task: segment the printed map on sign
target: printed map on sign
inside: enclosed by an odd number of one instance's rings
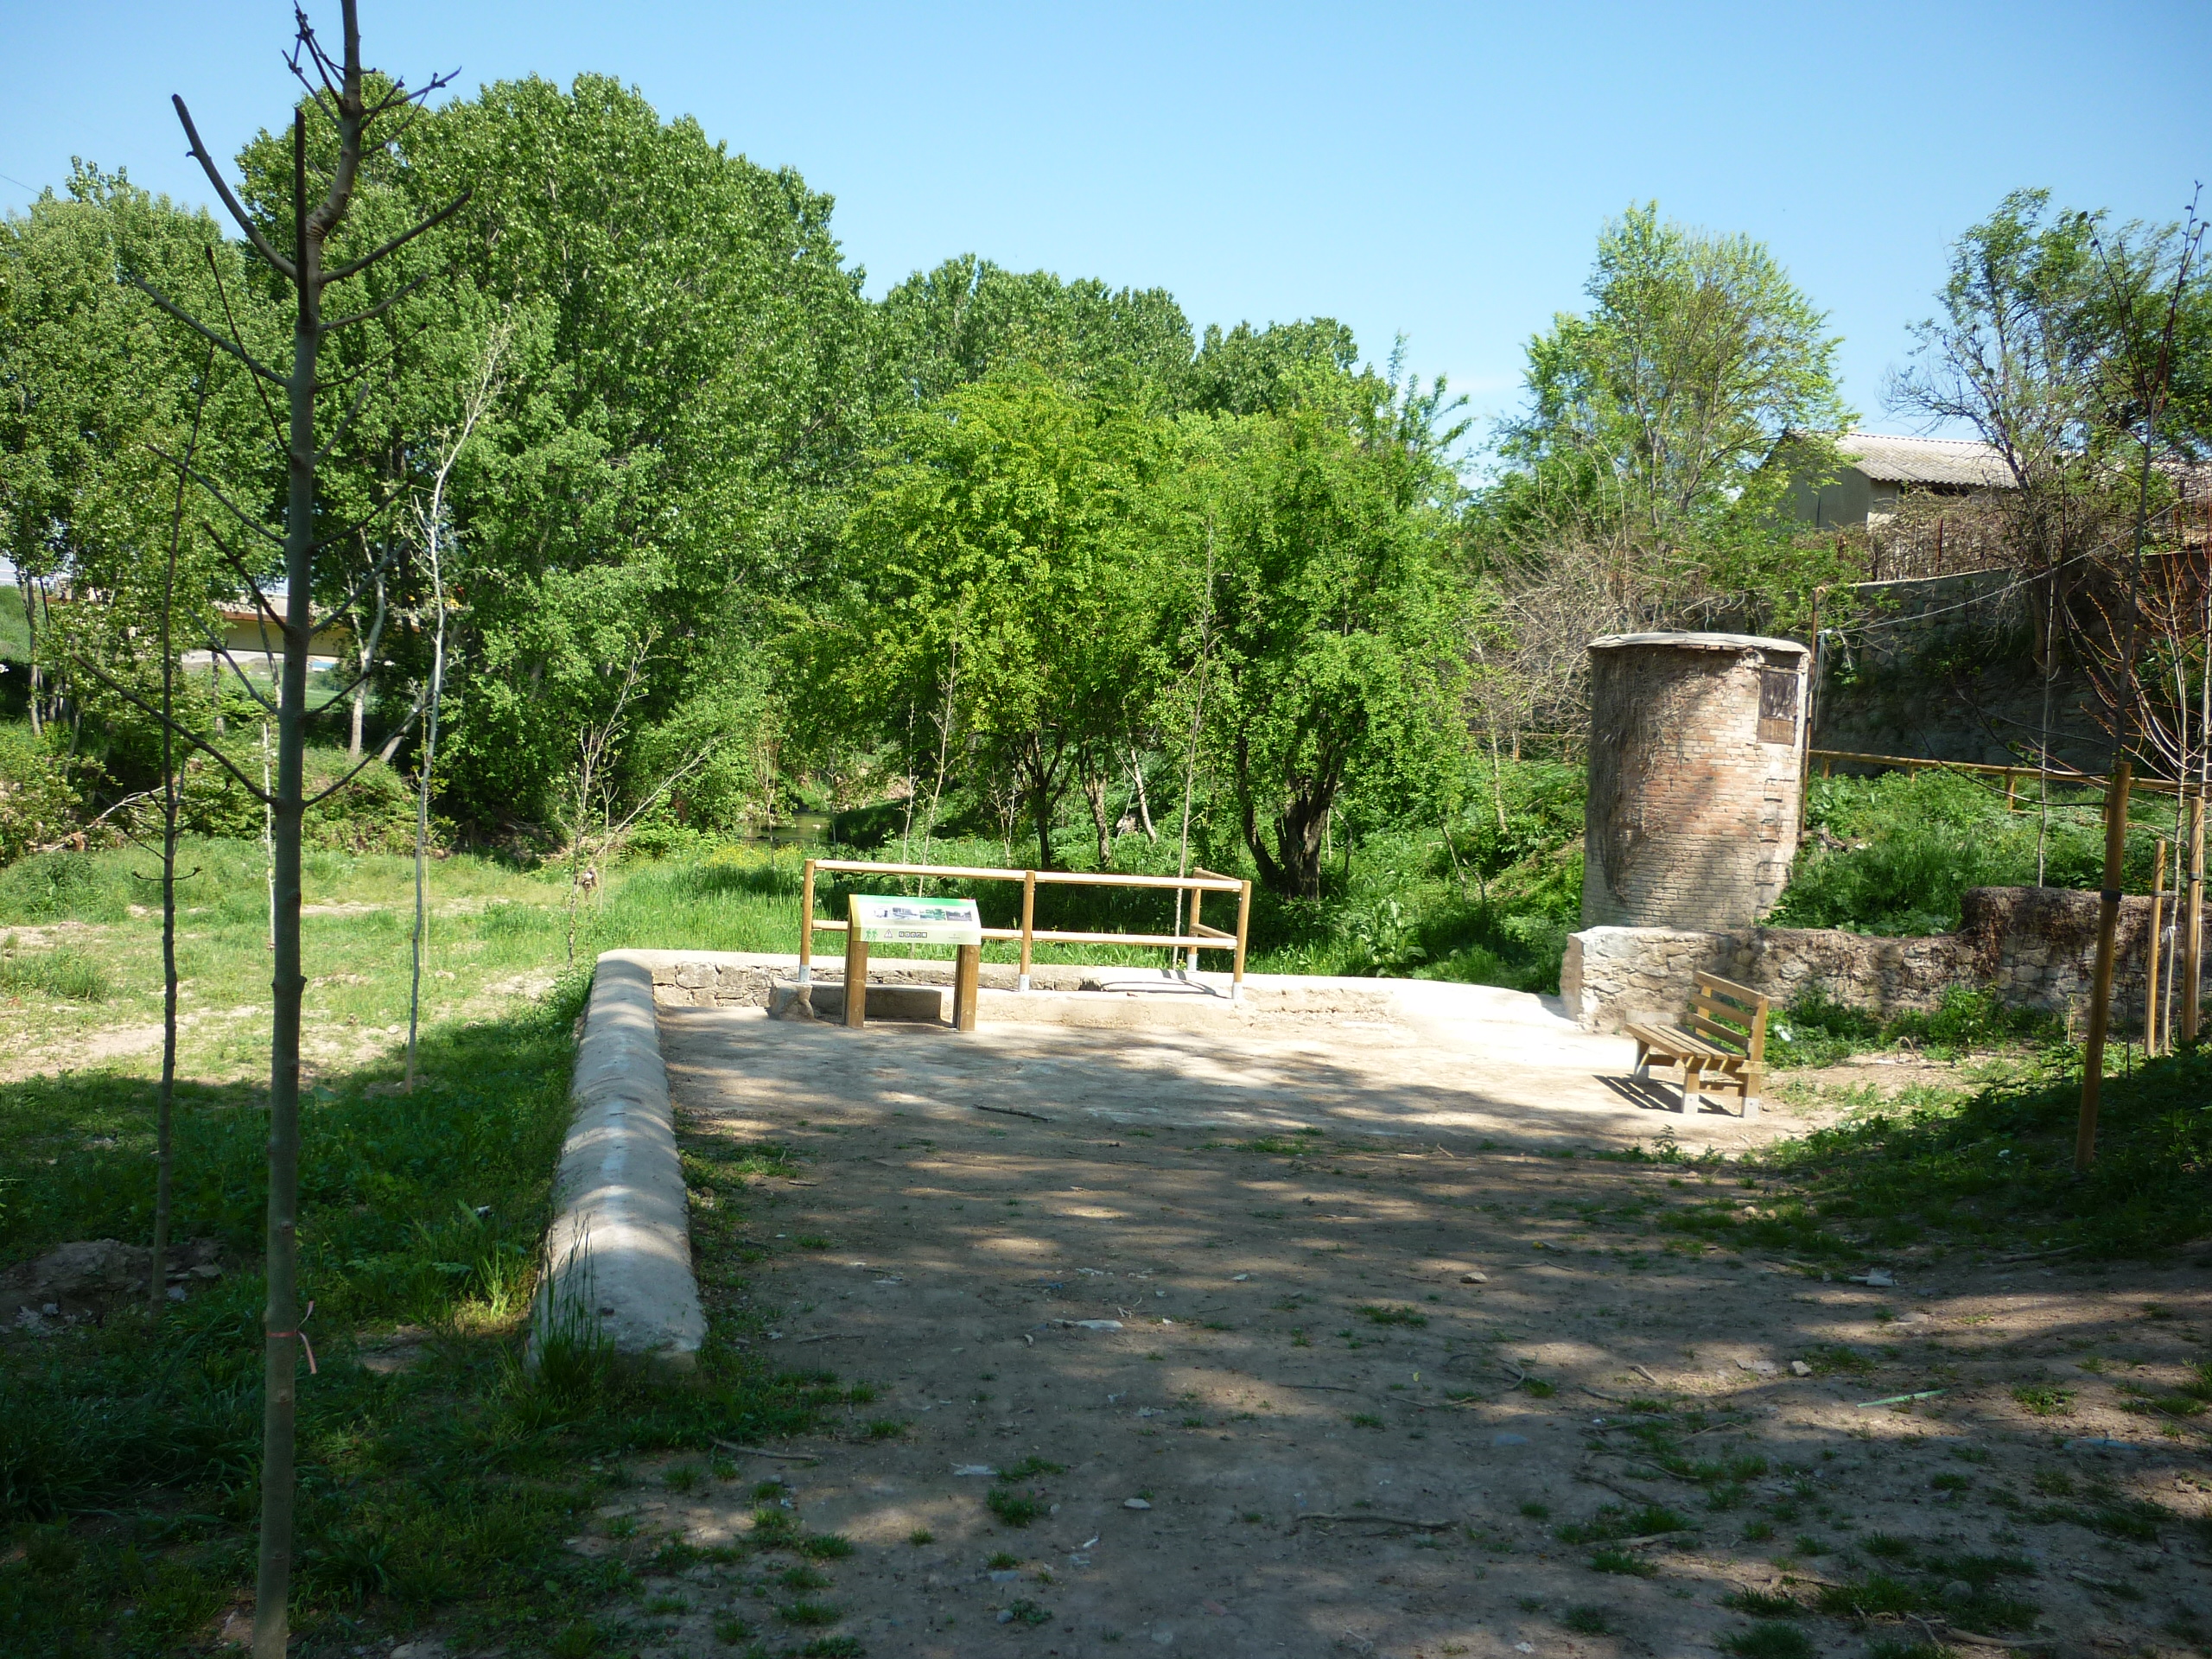
[[[852,897],[851,923],[860,928],[862,942],[968,945],[981,944],[981,918],[973,899],[855,896]]]

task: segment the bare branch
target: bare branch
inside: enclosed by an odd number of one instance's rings
[[[149,442],[147,447],[150,452],[186,473],[248,529],[281,547],[283,543],[283,537],[268,530],[246,515],[224,495],[219,486],[200,472]]]
[[[284,620],[275,612],[257,579],[253,576],[238,556],[210,526],[207,532],[227,563],[245,585],[252,600],[255,609],[281,632],[286,626]]]
[[[164,717],[158,708],[144,701],[93,660],[73,651],[70,654],[73,663],[111,692],[145,714],[187,743],[203,751],[225,768],[255,799],[269,804],[274,798],[247,778],[230,760],[199,734],[179,722]]]
[[[238,655],[218,640],[210,639],[210,657],[219,658],[227,662],[238,683],[266,713],[273,716],[279,713],[278,704],[260,691],[245,671]],[[264,653],[264,660],[273,660],[273,653]]]
[[[227,296],[227,289],[211,248],[203,248],[232,338],[243,352],[243,339]],[[284,429],[270,404],[267,390],[257,378],[252,383],[281,451],[285,444]]]
[[[190,143],[189,154],[198,160],[222,202],[262,257],[287,279],[296,282],[299,275],[294,264],[276,253],[251,218],[245,213],[200,140],[181,95],[173,95],[172,101]]]
[[[342,411],[327,442],[316,449],[315,457],[318,463],[336,453],[341,442],[371,393],[376,389],[377,382],[364,383]]]
[[[334,321],[320,325],[320,333],[327,336],[359,323],[372,320],[425,285],[437,272],[426,272],[402,287],[382,301],[368,308]]]
[[[127,807],[153,798],[162,791],[157,789],[149,789],[123,797],[67,837],[31,847],[29,850],[33,855],[59,851],[80,840],[115,813]],[[121,832],[135,845],[142,845],[138,837],[125,826]]]
[[[254,372],[281,386],[286,383],[283,378],[244,349],[212,330],[133,272],[124,272],[124,279],[149,296],[163,311],[189,327],[212,344],[241,361]]]
[[[334,283],[358,274],[421,235],[442,223],[466,205],[474,192],[466,189],[447,206],[365,255],[326,274],[326,282]]]
[[[316,551],[357,535],[374,524],[387,512],[403,498],[396,492],[376,505],[360,519],[315,539],[313,544]]]

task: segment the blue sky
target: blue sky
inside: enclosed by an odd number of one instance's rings
[[[1948,241],[2017,186],[2047,185],[2063,203],[2171,219],[2212,168],[2206,122],[2212,5],[2196,3],[1761,4],[910,6],[362,2],[367,59],[415,80],[458,66],[461,87],[526,73],[612,73],[760,163],[792,165],[837,199],[835,226],[872,291],[954,252],[1173,291],[1195,324],[1335,315],[1379,358],[1402,332],[1415,371],[1446,372],[1484,416],[1512,405],[1524,340],[1558,308],[1576,307],[1600,220],[1649,197],[1674,218],[1764,238],[1842,334],[1845,389],[1873,429],[1904,429],[1882,409],[1882,381],[1929,307]],[[249,0],[198,5],[6,2],[0,34],[0,207],[20,209],[79,154],[194,202],[208,194],[183,151],[167,97],[183,92],[211,143],[228,151],[288,108],[288,6]],[[313,10],[334,34],[335,0]]]

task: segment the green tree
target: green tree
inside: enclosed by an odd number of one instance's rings
[[[1462,734],[1458,706],[1478,605],[1457,564],[1459,486],[1446,457],[1461,429],[1443,427],[1444,387],[1395,389],[1370,375],[1339,383],[1330,399],[1312,398],[1284,414],[1249,416],[1229,423],[1217,501],[1219,691],[1207,721],[1232,783],[1238,831],[1268,886],[1285,896],[1319,896],[1324,832],[1347,790],[1395,801],[1405,817],[1428,819]]]
[[[877,733],[909,743],[908,772],[927,776],[929,744],[961,750],[972,737],[982,764],[1007,779],[1028,806],[1042,868],[1054,867],[1053,827],[1063,795],[1088,772],[1111,772],[1146,697],[1146,653],[1158,628],[1160,484],[1173,463],[1173,429],[1164,420],[1122,405],[1083,400],[1039,373],[1017,371],[956,389],[930,408],[899,419],[851,517],[845,569],[852,594],[833,625],[808,637],[826,704],[875,711]],[[928,741],[904,740],[908,710],[920,711]]]
[[[448,648],[458,666],[442,731],[448,811],[481,824],[552,818],[582,732],[601,725],[640,640],[653,639],[624,722],[633,732],[658,724],[763,640],[770,607],[819,582],[836,544],[843,486],[861,463],[867,434],[871,313],[830,231],[830,202],[789,169],[767,170],[710,141],[693,120],[663,121],[644,99],[607,77],[581,76],[566,90],[538,78],[500,83],[421,116],[393,150],[389,187],[417,213],[471,181],[477,191],[437,252],[455,271],[410,359],[425,367],[419,397],[445,401],[427,411],[396,403],[389,429],[417,432],[445,423],[486,327],[504,318],[515,331],[501,398],[452,472],[452,544],[463,565]],[[424,641],[412,634],[396,655],[415,678],[424,676]],[[733,705],[766,715],[773,706],[751,696]]]
[[[1351,375],[1358,357],[1351,329],[1332,319],[1315,318],[1255,330],[1246,321],[1224,333],[1218,325],[1209,325],[1186,382],[1185,406],[1202,412],[1236,415],[1282,412],[1295,405],[1315,382]]]
[[[1605,226],[1586,292],[1592,304],[1587,315],[1562,314],[1529,346],[1529,412],[1507,428],[1504,454],[1532,470],[1556,472],[1592,522],[1655,544],[1703,537],[1714,518],[1771,509],[1781,483],[1765,462],[1783,432],[1834,433],[1853,420],[1835,386],[1833,359],[1839,340],[1825,333],[1827,321],[1763,245],[1745,235],[1719,236],[1662,220],[1653,202]]]
[[[244,292],[238,258],[211,219],[79,161],[63,194],[44,191],[28,213],[0,223],[0,551],[13,563],[31,638],[33,731],[60,708],[70,711],[70,741],[91,743],[126,781],[144,782],[156,746],[145,716],[72,667],[72,654],[104,664],[149,693],[160,675],[148,652],[156,629],[175,473],[156,452],[181,449],[206,353],[118,276],[134,272],[219,315],[218,275],[251,325],[258,315]],[[242,373],[217,378],[195,465],[216,480],[253,476],[264,436]],[[213,599],[235,584],[221,574],[219,551],[196,516],[181,551],[176,634],[185,646],[207,637]],[[56,606],[56,588],[66,583],[79,602]]]
[[[1192,360],[1192,332],[1179,306],[1164,289],[1113,290],[1096,278],[1065,281],[1050,271],[1014,272],[969,253],[912,276],[887,292],[878,310],[881,392],[890,410],[929,404],[957,386],[978,381],[995,371],[1021,365],[1041,372],[1080,394],[1173,407],[1182,399]]]

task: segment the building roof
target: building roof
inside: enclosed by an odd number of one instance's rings
[[[1974,488],[2011,488],[2014,476],[1996,448],[1980,441],[1901,436],[1855,431],[1843,435],[1834,441],[1838,453],[1869,479],[1900,484]]]

